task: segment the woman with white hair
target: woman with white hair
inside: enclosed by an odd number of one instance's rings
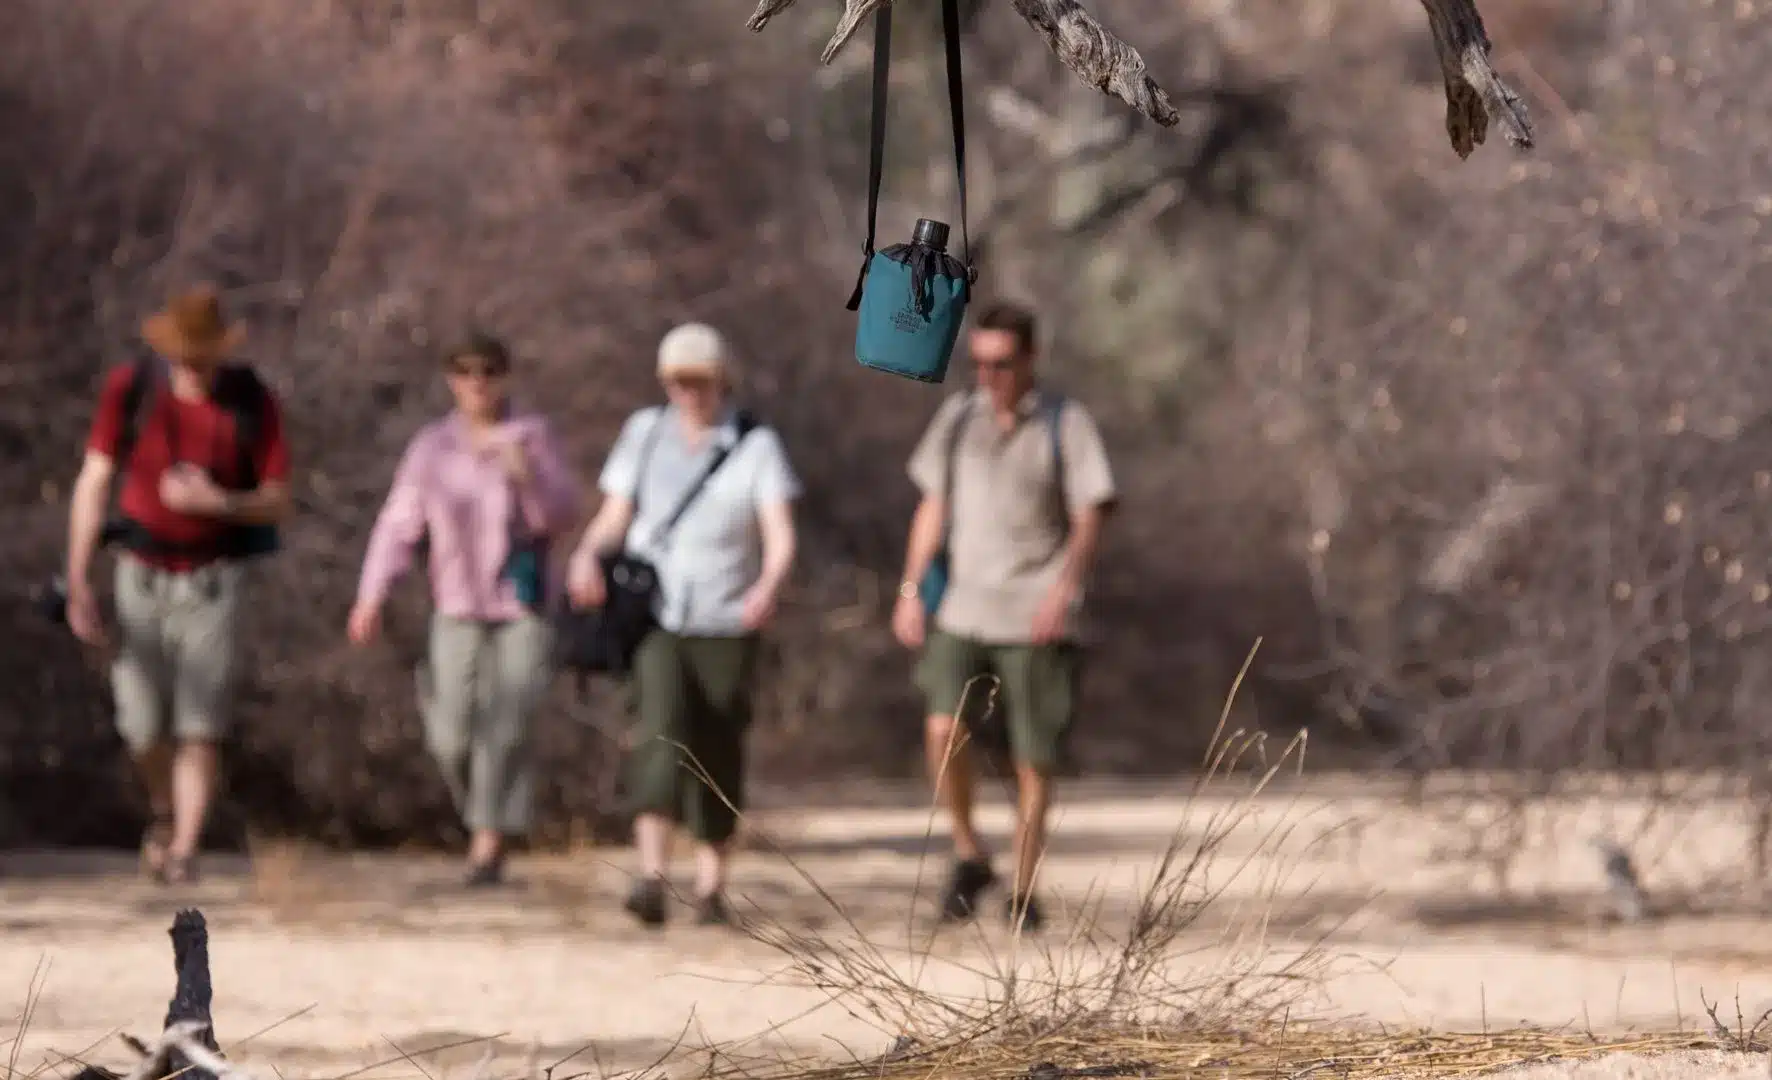
[[[731,401],[736,374],[728,345],[714,328],[694,322],[671,329],[658,345],[657,370],[669,403],[640,410],[625,422],[598,482],[605,499],[570,561],[567,585],[576,606],[600,608],[607,598],[601,558],[621,550],[656,567],[658,584],[657,626],[639,643],[631,675],[639,723],[628,763],[628,784],[641,872],[626,901],[626,909],[645,926],[661,926],[667,918],[665,878],[672,825],[683,824],[698,843],[694,901],[699,922],[719,925],[730,918],[723,896],[728,849],[744,799],[744,740],[751,716],[758,633],[769,623],[796,552],[792,504],[802,490],[773,429],[751,425]]]

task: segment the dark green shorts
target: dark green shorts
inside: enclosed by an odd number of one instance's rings
[[[750,726],[757,652],[756,637],[687,637],[655,630],[641,644],[636,655],[631,683],[638,722],[626,776],[628,801],[633,812],[661,814],[685,825],[698,840],[717,844],[731,838],[744,802],[744,739]]]
[[[1073,719],[1079,671],[1079,651],[1073,643],[1003,645],[987,644],[935,630],[929,635],[917,667],[916,682],[925,696],[929,715],[955,715],[964,694],[965,710],[957,718],[975,733],[988,721],[1000,718],[1006,725],[1011,754],[1017,762],[1049,770],[1057,765]],[[994,713],[985,712],[992,698],[989,679],[982,679],[966,691],[968,682],[979,676],[994,676],[998,681]]]

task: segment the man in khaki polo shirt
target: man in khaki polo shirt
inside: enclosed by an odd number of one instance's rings
[[[1085,578],[1116,489],[1099,431],[1083,406],[1038,388],[1033,374],[1037,325],[1031,311],[1000,303],[980,312],[967,340],[977,373],[977,391],[956,395],[942,405],[914,452],[907,470],[923,496],[911,523],[904,571],[893,619],[894,635],[908,648],[922,650],[916,679],[927,700],[926,751],[931,778],[952,819],[955,864],[941,905],[944,920],[965,920],[975,912],[979,895],[997,880],[988,855],[982,850],[972,822],[973,773],[963,734],[991,697],[988,679],[965,688],[977,676],[995,676],[997,708],[1004,709],[1018,786],[1015,871],[1007,911],[1012,924],[1035,930],[1041,918],[1030,891],[1044,841],[1054,765],[1072,720],[1078,673],[1078,619]],[[920,586],[945,547],[949,578],[931,617]],[[955,722],[964,693],[966,710]]]

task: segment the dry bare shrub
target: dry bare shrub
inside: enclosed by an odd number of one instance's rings
[[[404,590],[390,615],[392,651],[353,654],[339,634],[364,536],[403,441],[443,405],[433,357],[443,341],[477,322],[514,339],[528,389],[553,414],[574,459],[590,474],[623,415],[652,396],[651,347],[668,321],[691,314],[726,324],[761,359],[752,372],[758,393],[793,387],[793,346],[773,355],[763,329],[791,319],[797,302],[785,279],[793,238],[770,239],[767,166],[732,174],[724,164],[755,150],[757,127],[673,68],[670,54],[627,55],[610,67],[599,50],[629,21],[621,12],[541,1],[498,6],[281,5],[244,11],[231,4],[25,3],[7,6],[4,51],[9,260],[0,269],[15,307],[2,341],[15,387],[0,426],[23,455],[2,481],[21,514],[3,545],[18,638],[7,653],[6,785],[28,835],[71,841],[127,837],[129,817],[95,663],[24,610],[23,590],[58,562],[66,493],[99,371],[118,357],[136,322],[171,286],[196,276],[218,279],[252,327],[251,355],[285,397],[297,462],[298,516],[264,582],[232,784],[239,808],[267,832],[294,830],[334,842],[449,835],[452,816],[418,741],[407,670],[420,645],[418,585]],[[544,840],[597,824],[611,809],[607,785],[620,698],[603,692],[590,709],[570,704],[563,684],[558,719],[542,729]],[[745,250],[761,272],[733,274],[732,249]],[[795,438],[792,410],[767,410]]]

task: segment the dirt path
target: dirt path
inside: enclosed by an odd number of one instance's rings
[[[234,1052],[247,1060],[332,1076],[394,1058],[379,1074],[419,1075],[399,1055],[476,1037],[500,1038],[425,1056],[431,1070],[472,1066],[491,1046],[500,1060],[552,1064],[577,1052],[585,1067],[642,1064],[679,1042],[752,1038],[752,1051],[872,1055],[895,1033],[828,1002],[824,992],[782,981],[783,955],[733,932],[674,925],[662,933],[641,932],[618,916],[631,853],[619,850],[523,860],[510,891],[473,897],[453,888],[454,864],[430,857],[266,854],[257,865],[214,859],[204,882],[181,893],[152,890],[134,881],[127,857],[13,852],[0,859],[0,1012],[16,1018],[40,962],[48,965],[19,1063],[25,1067],[88,1049],[98,1061],[117,1061],[116,1027],[147,1034],[163,1012],[172,972],[164,931],[175,907],[196,903],[211,920],[219,1034],[225,1047],[268,1027]],[[1523,843],[1511,897],[1502,898],[1471,860],[1434,857],[1449,837],[1391,799],[1328,782],[1301,794],[1264,797],[1227,832],[1203,878],[1220,895],[1176,944],[1173,969],[1208,974],[1263,958],[1271,966],[1318,938],[1340,957],[1336,974],[1304,1008],[1395,1023],[1469,1029],[1525,1023],[1608,1029],[1697,1022],[1701,996],[1756,1015],[1772,1003],[1772,920],[1756,902],[1724,897],[1705,881],[1740,861],[1740,834],[1723,806],[1660,824],[1644,843],[1647,883],[1670,914],[1640,926],[1600,926],[1589,915],[1601,879],[1585,831],[1626,820],[1638,809],[1618,800],[1568,809]],[[990,988],[984,965],[1009,963],[1035,979],[1056,964],[1090,965],[1092,953],[1064,942],[1079,934],[1079,908],[1093,905],[1092,925],[1119,934],[1175,829],[1186,850],[1234,808],[1228,797],[1187,802],[1161,789],[1118,784],[1076,792],[1062,815],[1044,873],[1055,918],[1044,947],[1014,943],[995,919],[930,939],[925,912],[942,864],[921,858],[928,818],[908,794],[861,809],[767,808],[758,826],[786,855],[756,849],[743,856],[734,887],[745,907],[777,926],[835,944],[853,940],[852,922],[887,962],[928,989],[961,998]],[[1008,814],[993,804],[984,821],[1000,837]],[[821,898],[801,875],[814,879],[838,906]]]

